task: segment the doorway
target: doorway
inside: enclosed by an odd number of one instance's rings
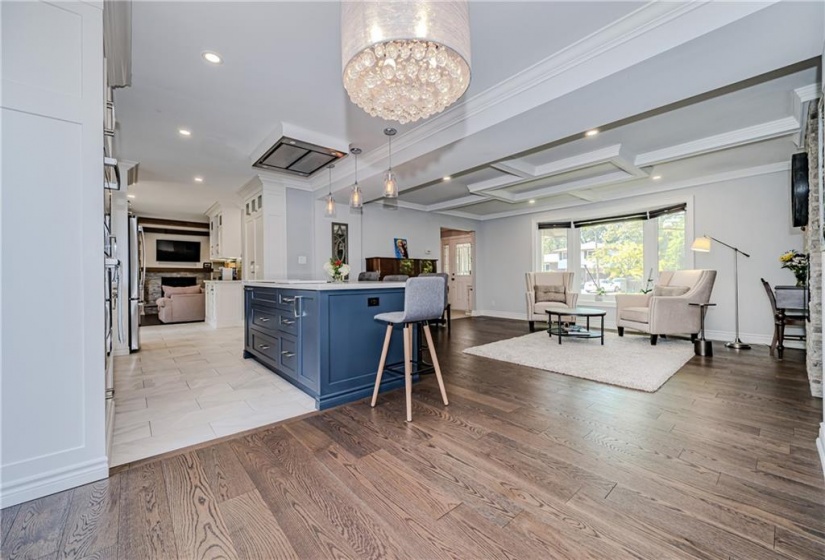
[[[454,317],[464,315],[470,315],[474,306],[475,277],[474,272],[475,250],[475,232],[445,228],[441,228],[441,271],[449,275],[449,301]]]

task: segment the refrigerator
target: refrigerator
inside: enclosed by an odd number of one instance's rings
[[[137,352],[140,348],[139,326],[141,313],[144,303],[145,261],[145,240],[143,228],[138,225],[138,218],[134,215],[129,215],[129,252],[128,275],[128,305],[129,309],[128,318],[129,347],[131,352]]]

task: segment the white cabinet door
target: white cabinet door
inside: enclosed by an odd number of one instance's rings
[[[254,247],[255,273],[254,280],[260,280],[264,279],[264,223],[263,214],[259,213],[253,220],[254,228]]]

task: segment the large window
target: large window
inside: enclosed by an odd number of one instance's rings
[[[568,266],[567,245],[567,229],[557,228],[551,229],[542,229],[539,231],[540,251],[540,271],[566,271]]]
[[[685,210],[679,212],[662,215],[657,218],[658,232],[658,252],[659,270],[679,270],[685,268],[686,264],[685,241]]]
[[[642,288],[644,263],[644,222],[640,220],[631,220],[583,227],[579,228],[580,237],[581,262],[584,273],[580,279],[580,291],[584,293],[594,293],[637,292]]]
[[[537,271],[574,271],[578,291],[584,301],[591,301],[597,294],[638,293],[651,288],[650,281],[655,280],[657,271],[682,269],[688,266],[686,246],[686,204],[674,206],[638,212],[632,214],[568,222],[542,222],[538,224],[536,266]]]

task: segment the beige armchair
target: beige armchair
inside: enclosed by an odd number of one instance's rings
[[[192,322],[205,320],[205,295],[199,286],[185,287],[176,287],[162,286],[164,297],[157,299],[159,320],[164,323]]]
[[[630,328],[650,334],[651,345],[656,345],[659,335],[690,334],[692,339],[696,338],[700,330],[700,307],[687,305],[691,303],[709,303],[716,276],[716,270],[681,270],[660,272],[658,283],[650,294],[619,294],[615,295],[616,307],[616,322],[619,336],[624,336],[624,328]]]
[[[529,272],[525,274],[526,284],[527,318],[529,322],[529,328],[532,333],[535,329],[535,321],[547,321],[546,310],[551,309],[562,309],[575,307],[579,293],[573,291],[574,281],[574,272]]]

